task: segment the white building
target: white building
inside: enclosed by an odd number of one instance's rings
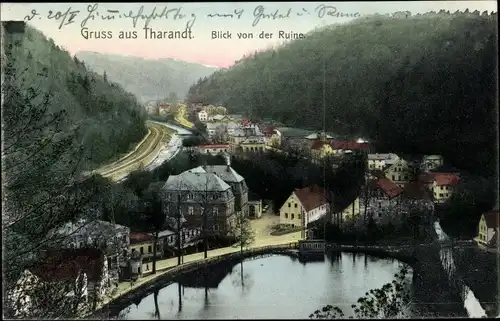
[[[329,211],[329,204],[325,195],[325,190],[316,186],[299,189],[296,189],[285,202],[280,209],[280,224],[295,226],[301,226],[307,228],[308,225],[326,215]]]
[[[399,156],[393,153],[387,153],[383,154],[368,154],[368,170],[382,170],[385,166],[390,166],[396,163],[400,158]]]
[[[198,118],[201,122],[205,122],[208,121],[208,114],[205,110],[201,110],[203,111],[198,112]]]
[[[421,165],[421,169],[424,171],[430,171],[438,168],[443,165],[444,160],[442,156],[440,155],[425,155],[422,160]]]
[[[198,146],[198,151],[202,154],[210,154],[215,156],[216,155],[220,153],[228,153],[230,150],[230,145],[228,144],[212,144],[210,145],[202,145]]]

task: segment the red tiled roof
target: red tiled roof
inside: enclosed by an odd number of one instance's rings
[[[212,149],[219,148],[228,148],[231,146],[228,144],[213,144],[211,145],[200,145],[199,148],[203,148],[207,149],[214,148]]]
[[[152,236],[150,234],[146,233],[131,233],[129,239],[130,237],[130,242],[131,244],[135,244],[152,240]]]
[[[248,120],[243,120],[241,121],[243,125],[246,125],[250,123],[250,121]]]
[[[333,149],[354,150],[368,150],[369,148],[369,144],[367,143],[359,143],[355,141],[345,140],[332,140],[330,141],[330,145]]]
[[[87,274],[88,281],[96,281],[100,278],[104,261],[104,255],[101,250],[94,248],[83,248],[79,249],[65,249],[48,251],[44,259],[35,267],[29,270],[44,281],[52,282],[57,281],[74,281],[77,277],[80,270]]]
[[[328,144],[329,143],[319,140],[314,140],[311,146],[312,151],[313,150],[318,150],[322,148],[323,146]]]
[[[451,173],[435,173],[434,176],[434,180],[438,186],[451,185],[456,185],[458,182],[460,178],[458,175]]]
[[[315,185],[300,189],[296,189],[294,192],[297,197],[306,211],[309,211],[318,207],[325,204],[329,204],[325,196],[325,190]]]
[[[400,187],[390,180],[386,178],[378,178],[380,179],[373,180],[372,183],[374,187],[382,189],[390,198],[397,196],[403,192],[403,191]]]
[[[490,228],[498,228],[500,224],[500,212],[498,211],[490,211],[492,212],[483,213],[483,215],[485,218],[487,227]]]

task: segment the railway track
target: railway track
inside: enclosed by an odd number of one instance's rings
[[[164,126],[152,123],[148,123],[150,134],[136,149],[136,150],[118,161],[111,165],[107,165],[104,170],[96,171],[104,177],[116,178],[125,172],[125,176],[130,172],[137,169],[142,166],[144,167],[155,158],[155,156],[159,151],[165,142],[166,142],[170,139],[172,132]]]

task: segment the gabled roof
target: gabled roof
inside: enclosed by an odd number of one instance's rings
[[[311,186],[300,189],[296,189],[293,193],[295,194],[306,211],[309,211],[318,207],[325,204],[329,204],[325,196],[325,190],[315,185]]]
[[[383,161],[392,160],[396,161],[395,160],[399,159],[399,156],[393,153],[376,153],[374,154],[368,154],[368,159],[371,160],[385,160]]]
[[[422,183],[428,184],[433,182],[434,181],[434,177],[435,173],[431,172],[422,172],[424,173],[420,173],[418,177],[418,181]]]
[[[29,271],[46,282],[68,281],[74,281],[78,276],[79,271],[86,273],[89,281],[96,281],[100,279],[104,262],[104,255],[101,250],[94,248],[82,248],[78,249],[66,249],[54,250],[46,252],[45,256],[38,265],[37,265]]]
[[[435,182],[437,186],[444,186],[455,185],[459,182],[460,178],[458,175],[451,173],[435,173],[434,176],[434,182]]]
[[[408,162],[405,160],[401,158],[398,159],[388,167],[384,169],[384,172],[387,172],[391,170],[401,164],[402,165],[408,166]]]
[[[386,178],[379,178],[370,182],[371,186],[375,188],[379,188],[390,197],[395,197],[401,194],[403,191],[400,187],[390,180]]]
[[[130,242],[131,244],[135,244],[145,242],[151,241],[153,238],[151,234],[147,233],[140,233],[134,232],[136,233],[131,233],[129,239],[130,237]]]
[[[163,187],[163,189],[181,191],[204,192],[208,191],[221,192],[228,190],[230,190],[230,186],[215,174],[211,173],[190,170],[182,173],[178,175],[171,175],[166,182]]]
[[[216,174],[219,177],[225,182],[231,182],[238,183],[244,181],[244,178],[235,171],[232,167],[225,165],[208,165],[203,168],[207,172]]]
[[[500,213],[497,209],[496,211],[492,211],[485,213],[483,213],[484,219],[485,217],[486,224],[488,228],[499,228],[500,226]]]

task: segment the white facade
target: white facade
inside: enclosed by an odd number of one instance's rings
[[[220,153],[226,153],[230,151],[230,145],[201,145],[203,146],[198,146],[198,149],[201,154],[210,154],[215,156],[216,155]]]
[[[328,213],[329,206],[328,204],[324,204],[314,209],[313,209],[306,213],[305,218],[304,216],[306,226],[311,223],[318,220],[319,219],[324,216]]]
[[[205,122],[208,121],[208,114],[207,112],[203,110],[203,111],[198,112],[198,118],[201,122]]]

